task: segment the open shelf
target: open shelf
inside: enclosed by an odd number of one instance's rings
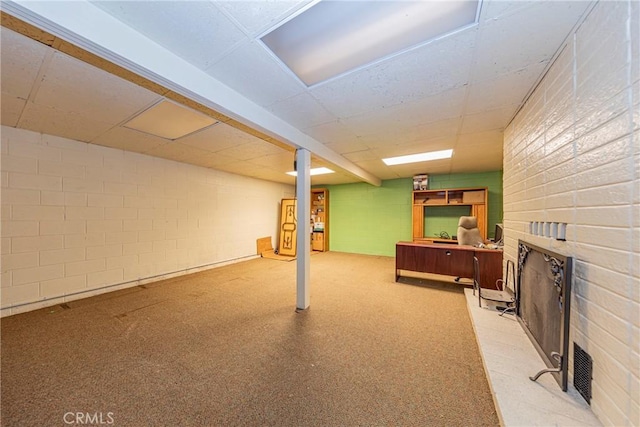
[[[425,236],[425,221],[429,221],[429,217],[428,212],[433,212],[432,207],[451,207],[450,215],[455,215],[451,219],[457,221],[458,216],[467,215],[476,216],[478,221],[478,227],[483,238],[487,239],[487,201],[488,191],[486,187],[483,188],[467,188],[447,189],[419,190],[413,191],[412,201],[413,207],[413,212],[412,216],[413,224],[413,241],[431,241],[438,240],[438,236]],[[454,206],[468,207],[468,213],[461,214],[459,210],[453,209]],[[455,230],[453,233],[449,232],[451,236],[455,235]]]
[[[329,229],[328,196],[328,190],[321,188],[313,188],[311,191],[311,215],[312,225],[311,223],[312,235],[311,242],[312,250],[317,251],[329,251]]]

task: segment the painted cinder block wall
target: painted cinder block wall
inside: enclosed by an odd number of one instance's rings
[[[575,265],[571,314],[570,343],[575,342],[594,358],[591,408],[604,425],[617,426],[640,425],[640,272],[640,217],[639,213],[640,191],[640,4],[636,1],[599,2],[572,35],[545,77],[505,132],[504,155],[504,217],[506,242],[505,259],[516,259],[518,238],[575,257]],[[531,221],[567,223],[566,242],[531,234],[528,227]],[[571,343],[569,365],[573,376],[573,347]]]
[[[256,256],[256,238],[268,236],[277,237],[280,200],[295,195],[293,186],[269,182],[134,153],[3,126],[0,139],[1,203],[2,208],[1,311],[3,316],[31,310],[167,277],[183,274]]]
[[[399,241],[410,241],[412,237],[412,201],[413,181],[411,177],[391,180],[384,180],[379,188],[366,183],[357,183],[326,186],[329,191],[329,204],[330,250],[371,255],[395,256],[395,244]],[[489,236],[493,235],[495,223],[502,221],[502,170],[480,173],[429,175],[429,189],[483,187],[487,187],[489,192],[489,213],[488,218]],[[446,228],[450,235],[456,234],[457,226],[457,218],[453,218],[453,223],[449,220]],[[432,218],[433,229],[440,231],[437,219]]]

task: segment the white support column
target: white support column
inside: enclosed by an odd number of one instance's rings
[[[310,207],[310,151],[300,148],[296,150],[297,180],[296,192],[297,204],[297,241],[296,254],[297,272],[296,277],[297,289],[296,306],[297,310],[303,310],[309,307],[310,300],[309,293],[310,271],[310,222],[311,218]]]

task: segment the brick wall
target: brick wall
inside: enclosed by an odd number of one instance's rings
[[[2,126],[1,131],[2,282],[1,293],[2,315],[13,314],[142,283],[141,279],[166,277],[256,255],[256,238],[271,236],[276,244],[280,199],[294,196],[293,186],[268,182],[147,156]]]
[[[605,425],[640,425],[640,304],[640,217],[639,213],[640,189],[640,4],[636,1],[599,2],[572,36],[545,77],[505,133],[504,160],[504,207],[506,244],[505,257],[516,260],[518,238],[575,257],[575,265],[570,338],[590,354],[594,361],[592,410]],[[566,242],[530,233],[530,222],[567,223]],[[573,357],[568,362],[572,373]]]

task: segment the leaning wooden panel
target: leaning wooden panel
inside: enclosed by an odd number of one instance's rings
[[[280,228],[279,249],[278,254],[288,256],[296,257],[296,241],[297,243],[296,234],[297,225],[296,212],[296,199],[282,199],[281,206]]]

